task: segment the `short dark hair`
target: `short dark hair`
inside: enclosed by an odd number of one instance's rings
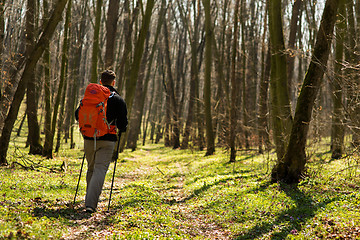
[[[104,70],[101,75],[101,80],[104,85],[111,85],[115,78],[116,78],[116,73],[115,75],[114,71],[110,70]]]

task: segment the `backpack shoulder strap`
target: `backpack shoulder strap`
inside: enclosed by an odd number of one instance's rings
[[[110,95],[109,98],[113,98],[111,97],[115,96],[116,92],[112,91],[110,91]]]

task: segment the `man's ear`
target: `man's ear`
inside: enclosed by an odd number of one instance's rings
[[[100,84],[103,85],[102,81],[100,79]]]

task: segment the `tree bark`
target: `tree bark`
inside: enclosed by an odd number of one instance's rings
[[[314,103],[321,84],[325,66],[326,66],[331,46],[334,25],[336,20],[336,14],[340,0],[327,0],[325,6],[322,17],[311,62],[308,68],[297,103],[294,119],[289,142],[284,158],[277,163],[272,170],[271,178],[273,182],[280,181],[291,183],[297,183],[301,178],[305,168],[306,160],[305,146]]]
[[[211,103],[211,82],[212,60],[212,36],[213,32],[211,20],[211,15],[210,0],[203,0],[204,9],[205,13],[205,29],[206,33],[205,42],[205,61],[204,98],[205,111],[206,133],[206,141],[207,145],[206,156],[213,155],[215,151],[215,147],[214,134],[212,122]]]
[[[67,40],[69,20],[69,9],[71,9],[71,6],[69,7],[68,5],[68,9],[65,24],[62,53],[61,65],[60,74],[60,78],[57,92],[54,103],[53,114],[52,112],[51,129],[50,136],[45,140],[49,140],[48,141],[45,145],[47,148],[43,150],[43,156],[47,158],[52,158],[53,148],[54,139],[56,130],[56,126],[58,121],[59,113],[59,108],[61,107],[61,103],[63,94],[63,91],[67,91],[64,87],[66,79],[67,62],[67,58],[68,40]]]
[[[10,63],[7,69],[4,65],[3,72],[5,81],[5,85],[3,90],[2,97],[0,100],[0,131],[3,131],[4,122],[8,113],[10,107],[19,81],[17,76],[19,72],[19,69],[22,69],[24,65],[26,60],[25,55],[26,57],[26,47],[25,30],[20,35],[20,42],[15,55],[12,60],[15,64]]]
[[[358,82],[359,71],[352,67],[355,66],[360,59],[360,56],[355,55],[357,48],[360,48],[357,43],[358,36],[360,35],[360,29],[357,31],[355,23],[354,4],[353,0],[347,0],[346,6],[347,10],[348,22],[348,28],[347,41],[349,46],[346,50],[345,61],[349,62],[350,68],[346,68],[346,76],[349,80],[347,86],[347,90],[349,93],[349,97],[347,107],[351,124],[350,129],[352,136],[352,145],[356,148],[360,148],[360,108],[359,104],[360,94],[358,90],[360,86]],[[358,21],[358,25],[360,28],[360,24]]]
[[[120,0],[110,0],[107,14],[106,27],[106,40],[105,61],[105,68],[107,69],[111,69],[113,68],[114,58],[114,54],[116,39],[117,25],[119,10],[119,4]]]
[[[194,118],[194,109],[196,105],[196,91],[195,93],[196,84],[199,80],[198,71],[198,58],[197,53],[199,37],[199,15],[196,11],[196,1],[193,1],[193,10],[194,8],[193,17],[193,31],[190,31],[190,29],[188,26],[188,33],[190,37],[191,57],[190,83],[189,102],[187,118],[185,125],[181,147],[183,149],[187,149],[189,141]],[[182,15],[182,18],[185,23],[188,24],[186,21],[188,19]]]
[[[146,96],[145,85],[145,68],[148,61],[149,49],[149,43],[150,33],[149,33],[146,40],[145,49],[142,59],[140,70],[137,82],[135,94],[135,98],[138,101],[134,101],[132,112],[131,120],[129,126],[129,131],[127,141],[127,148],[133,149],[131,151],[136,151],[138,136],[140,132],[143,113],[143,110],[145,98],[142,96]]]
[[[51,91],[50,70],[50,46],[48,43],[45,48],[43,56],[44,72],[44,90],[45,112],[45,117],[44,128],[45,138],[42,155],[45,156],[47,155],[47,150],[51,148],[50,147],[49,145],[51,142],[50,138],[52,137],[51,134],[51,118],[52,114],[51,107],[52,103],[51,98]],[[44,6],[43,4],[44,10],[44,23],[48,22],[47,21],[48,16],[47,15],[49,11],[47,1],[44,1]]]
[[[270,45],[269,43],[267,54],[266,52],[266,57],[262,58],[264,59],[263,63],[264,67],[261,78],[259,93],[259,108],[258,121],[259,127],[258,125],[259,135],[259,153],[263,153],[262,146],[265,145],[265,149],[269,150],[270,148],[269,126],[268,125],[268,106],[267,102],[268,98],[268,93],[270,73],[271,63],[271,56]],[[265,49],[263,49],[264,53],[262,54],[265,54]]]
[[[281,0],[269,0],[269,27],[271,47],[272,54],[271,63],[270,90],[272,117],[272,121],[274,136],[274,140],[276,147],[276,153],[279,162],[283,158],[285,153],[287,144],[291,129],[292,120],[288,88],[286,58],[284,54],[285,48],[283,34],[282,19],[281,7]]]
[[[292,90],[293,88],[293,82],[294,62],[296,54],[294,54],[295,52],[295,47],[296,37],[298,29],[298,22],[301,9],[301,6],[303,1],[299,0],[295,0],[293,5],[292,8],[292,14],[290,24],[290,31],[287,50],[288,54],[287,55],[287,75],[289,91],[290,96],[293,96],[294,94]]]
[[[262,61],[261,68],[261,74],[259,88],[259,98],[258,103],[259,101],[258,112],[258,124],[259,146],[259,153],[263,153],[263,146],[264,144],[267,151],[270,147],[270,142],[268,120],[268,95],[269,83],[271,64],[271,46],[268,42],[266,51],[266,40],[267,22],[267,18],[268,4],[266,7],[264,21],[264,32],[262,38],[261,63]]]
[[[170,133],[171,129],[171,104],[169,95],[166,92],[165,103],[165,108],[164,125],[165,123],[164,130],[164,146],[166,147],[170,147],[171,145]]]
[[[251,50],[250,44],[246,44],[245,35],[246,35],[245,28],[246,28],[245,21],[245,17],[244,17],[246,9],[245,10],[244,0],[241,0],[241,14],[240,18],[241,28],[241,41],[242,53],[240,58],[239,56],[238,64],[241,65],[241,74],[239,80],[236,82],[242,82],[242,102],[238,99],[239,105],[242,104],[242,117],[243,115],[242,122],[242,129],[240,129],[244,134],[245,148],[249,149],[250,144],[249,141],[250,119],[254,108],[252,102],[255,102],[256,97],[256,93],[253,92],[254,87],[254,78],[257,76],[250,76],[253,69],[251,69],[251,63],[248,63],[251,57]],[[252,34],[250,30],[250,36],[254,36],[252,31]],[[247,52],[246,48],[250,49]],[[250,4],[253,5],[253,2]],[[246,69],[249,68],[249,71]],[[246,45],[250,45],[249,47]],[[255,42],[256,40],[252,41]]]
[[[0,56],[3,56],[4,45],[5,29],[4,12],[4,8],[5,0],[1,0],[0,3]],[[2,91],[3,87],[1,86],[3,85],[1,82],[0,87],[0,104],[2,101]],[[1,73],[3,70],[3,61],[1,57],[0,59],[0,67]],[[0,74],[0,79],[2,79],[3,74]],[[0,126],[0,130],[1,132],[1,128]],[[3,80],[2,82],[4,82]],[[0,125],[1,127],[1,123]]]
[[[100,26],[101,20],[103,0],[97,0],[96,3],[95,23],[94,30],[92,51],[91,68],[91,83],[98,83],[98,64],[99,44],[99,40]]]
[[[161,137],[161,127],[163,113],[162,115],[163,96],[163,92],[162,88],[163,84],[161,83],[165,80],[163,80],[163,68],[162,64],[160,51],[158,51],[157,61],[158,65],[157,70],[159,72],[158,77],[156,90],[155,95],[156,96],[154,110],[154,114],[151,133],[150,139],[152,140],[153,139],[153,135],[155,135],[155,143],[158,143]]]
[[[336,39],[335,54],[334,79],[331,84],[332,88],[333,110],[332,124],[331,131],[331,145],[332,159],[337,159],[341,158],[343,153],[344,135],[344,130],[343,119],[344,115],[343,108],[343,96],[342,92],[343,90],[342,86],[344,85],[342,79],[343,78],[342,73],[344,45],[344,41],[346,24],[346,18],[345,1],[341,1],[339,5],[338,15],[338,19],[336,25]]]
[[[223,146],[227,146],[229,142],[229,136],[226,134],[229,133],[229,128],[230,104],[229,81],[225,73],[227,69],[224,64],[225,52],[225,47],[226,41],[225,41],[227,22],[227,14],[229,7],[229,0],[225,0],[223,3],[223,8],[222,21],[220,37],[217,44],[217,40],[215,37],[216,34],[213,34],[213,51],[215,59],[215,64],[217,77],[217,93],[216,100],[218,104],[216,111],[217,133],[218,143]]]
[[[235,141],[237,133],[236,131],[237,127],[237,110],[238,112],[237,104],[239,89],[239,84],[237,83],[236,70],[237,61],[236,61],[238,41],[238,20],[240,0],[236,0],[234,15],[234,24],[232,48],[231,67],[231,96],[230,119],[230,127],[229,136],[230,158],[230,162],[235,162],[236,156],[236,146]]]
[[[124,3],[124,12],[127,16],[124,20],[123,27],[123,31],[125,35],[124,52],[123,50],[122,58],[118,67],[118,71],[119,73],[117,78],[118,80],[118,91],[121,91],[124,85],[129,83],[128,78],[128,74],[124,74],[129,72],[130,64],[130,54],[132,50],[132,39],[133,25],[134,23],[137,19],[139,11],[139,6],[137,5],[134,10],[131,19],[129,0],[125,0]]]
[[[64,85],[61,97],[61,101],[60,106],[61,106],[59,116],[57,119],[58,122],[57,141],[55,149],[55,152],[58,152],[60,148],[61,133],[63,130],[64,114],[66,93],[68,89],[67,87],[68,85],[68,78],[67,74],[68,70],[68,65],[69,61],[68,56],[70,32],[69,30],[71,17],[71,5],[72,7],[71,0],[68,4],[67,9],[65,21],[64,32],[63,46],[62,53],[62,61],[60,81],[64,80]]]
[[[35,76],[35,69],[29,74],[27,82],[28,82],[27,87],[27,98],[26,102],[27,106],[26,112],[27,110],[28,124],[29,128],[28,137],[30,149],[29,152],[31,154],[41,154],[42,150],[42,147],[40,139],[40,131],[38,119],[37,108],[38,110],[37,101],[37,96],[36,92],[37,86],[37,80]],[[27,0],[26,23],[26,28],[27,56],[29,56],[34,46],[35,40],[34,31],[35,33],[35,15],[36,1],[32,0]]]
[[[167,93],[169,96],[171,104],[171,114],[173,121],[173,131],[172,138],[173,148],[179,148],[180,146],[180,133],[179,120],[178,105],[175,93],[175,87],[173,75],[172,70],[172,66],[170,54],[170,45],[169,40],[170,42],[167,23],[166,20],[163,25],[164,39],[165,47],[164,45],[165,56],[165,60],[167,76],[166,87]]]

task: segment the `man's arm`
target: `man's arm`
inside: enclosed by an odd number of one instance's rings
[[[116,125],[120,132],[125,132],[127,128],[128,123],[127,114],[127,107],[125,102],[119,95],[118,101],[118,105],[117,118]]]
[[[75,118],[77,122],[79,118],[78,112],[79,114],[79,106],[75,111]]]

